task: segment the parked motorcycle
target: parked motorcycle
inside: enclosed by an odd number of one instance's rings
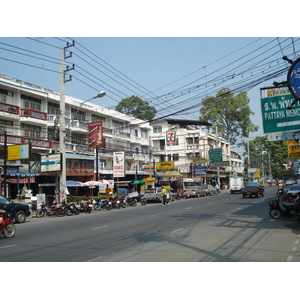
[[[0,236],[2,235],[5,237],[9,238],[14,236],[16,230],[13,222],[8,216],[5,210],[0,210]]]
[[[85,212],[91,213],[92,211],[93,206],[92,204],[92,200],[90,199],[86,201],[82,201],[80,204],[80,211]]]
[[[125,202],[127,206],[130,206],[135,207],[137,204],[137,199],[136,201],[135,197],[131,197],[133,198],[128,198],[123,201]]]
[[[69,206],[70,208],[73,213],[73,214],[78,215],[80,212],[80,208],[79,204],[78,207],[75,202],[71,202],[70,204],[69,202]]]
[[[297,201],[283,201],[278,197],[277,196],[274,200],[270,201],[269,202],[269,214],[272,218],[277,219],[278,219],[282,217],[286,218],[290,218],[291,220],[296,221],[299,219],[299,202]]]
[[[181,193],[178,191],[177,191],[175,195],[172,197],[176,200],[181,200],[182,198],[186,199],[190,197],[189,196],[185,191]]]
[[[115,208],[120,209],[121,205],[121,203],[120,199],[119,199],[115,197],[112,197],[108,199],[109,202],[112,208]]]
[[[61,205],[56,205],[49,207],[45,205],[47,204],[42,204],[40,209],[37,210],[36,215],[37,218],[41,218],[45,216],[45,215],[50,216],[56,216],[61,217],[65,215],[65,211]]]
[[[96,200],[96,201],[94,205],[94,209],[97,210],[105,209],[107,210],[111,210],[112,207],[111,204],[110,204],[108,199],[104,199],[102,200],[98,197]]]

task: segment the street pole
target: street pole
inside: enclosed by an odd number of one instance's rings
[[[61,158],[60,184],[59,185],[59,202],[62,203],[66,200],[66,194],[65,196],[66,188],[66,158],[65,139],[66,135],[65,120],[65,49],[63,46],[61,49],[61,55],[60,78],[60,134],[59,139]]]

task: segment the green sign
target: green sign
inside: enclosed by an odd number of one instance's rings
[[[136,180],[132,183],[137,184],[143,184],[144,182],[144,180]]]
[[[261,106],[263,125],[264,132],[265,134],[269,133],[286,131],[299,130],[300,120],[300,106],[298,101],[290,110],[288,108],[294,100],[294,96],[290,94],[285,94],[261,99]]]
[[[222,156],[222,148],[216,148],[214,149],[210,149],[209,151],[209,155],[210,163],[216,163],[221,162],[223,161]]]

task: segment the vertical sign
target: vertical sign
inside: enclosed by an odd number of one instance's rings
[[[89,148],[96,148],[96,146],[99,148],[104,148],[103,130],[102,125],[102,121],[97,121],[99,122],[94,122],[88,123],[89,131]]]
[[[166,134],[166,145],[176,145],[176,132],[174,131],[168,131]]]
[[[125,159],[124,152],[114,152],[113,155],[113,177],[125,177],[125,170],[124,163]]]
[[[288,158],[290,158],[299,159],[300,157],[300,148],[298,140],[290,140],[286,141],[288,142]]]

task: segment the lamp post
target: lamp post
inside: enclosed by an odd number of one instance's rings
[[[65,102],[64,83],[62,78],[61,83],[61,92],[62,90],[60,105],[61,116],[60,119],[60,140],[59,138],[60,143],[61,163],[60,179],[59,190],[60,194],[59,195],[60,203],[63,203],[66,199],[66,192],[65,194],[66,188],[66,155],[65,140],[66,136],[65,115]],[[71,125],[73,120],[74,120],[83,104],[96,98],[101,98],[105,96],[107,94],[103,91],[102,91],[95,96],[89,99],[82,102],[75,113],[73,118],[72,118],[68,127],[68,129],[69,129]],[[98,156],[96,159],[97,159],[98,162]],[[97,153],[97,148],[96,151]]]

